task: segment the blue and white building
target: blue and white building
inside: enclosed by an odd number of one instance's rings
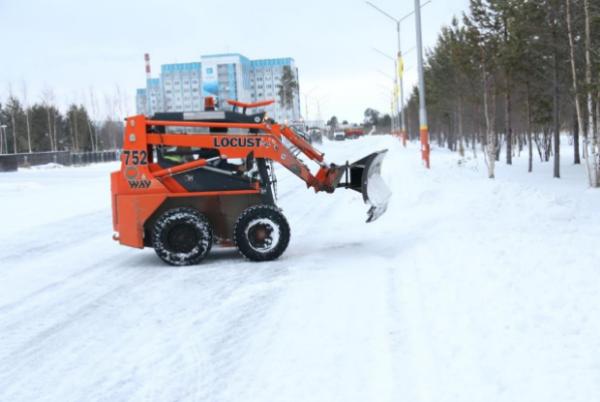
[[[298,71],[292,58],[283,58],[251,60],[240,54],[217,54],[202,56],[198,62],[167,64],[161,66],[160,77],[147,79],[146,88],[138,89],[136,95],[137,114],[151,115],[156,112],[183,111],[203,111],[204,97],[211,96],[216,99],[220,108],[229,108],[225,100],[232,99],[245,102],[254,102],[263,100],[274,99],[276,104],[256,110],[264,110],[278,122],[295,122],[301,119],[299,94],[295,93],[293,107],[284,108],[278,95],[278,89],[284,68],[289,67],[298,82]]]

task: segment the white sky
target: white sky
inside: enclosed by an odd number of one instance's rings
[[[316,101],[320,100],[322,118],[328,118],[334,114],[341,120],[361,121],[364,109],[370,106],[387,113],[390,107],[391,82],[377,70],[393,75],[393,64],[370,48],[376,47],[392,55],[396,52],[395,24],[360,0],[306,0],[298,1],[276,0],[103,0],[99,1],[77,0],[0,0],[0,101],[5,101],[10,87],[15,94],[22,98],[24,81],[27,85],[28,103],[38,101],[44,88],[51,88],[60,106],[74,101],[89,104],[89,93],[92,88],[99,104],[99,114],[106,113],[105,97],[114,98],[118,87],[127,97],[127,107],[122,107],[122,113],[134,114],[134,91],[145,84],[143,53],[150,52],[154,76],[158,75],[160,64],[178,62],[199,61],[200,55],[225,52],[240,53],[250,58],[293,57],[299,69],[301,92],[309,92],[309,118],[316,118]],[[460,14],[468,8],[468,0],[434,0],[423,8],[423,39],[426,47],[433,46],[441,27],[450,23],[452,16]],[[390,14],[400,17],[414,10],[414,0],[371,0]],[[416,81],[416,52],[406,54],[405,94]],[[408,18],[402,25],[403,51],[407,51],[415,45],[414,19]]]

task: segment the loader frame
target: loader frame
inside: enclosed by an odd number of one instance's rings
[[[208,216],[214,228],[215,234],[220,243],[226,245],[232,245],[232,228],[238,215],[247,207],[258,204],[275,204],[274,197],[269,192],[265,180],[250,181],[247,189],[190,192],[173,177],[199,169],[209,169],[210,160],[201,158],[169,167],[161,166],[157,160],[157,149],[167,147],[181,147],[218,150],[220,159],[253,158],[257,161],[270,160],[281,164],[316,191],[332,192],[339,186],[351,188],[350,183],[340,183],[342,176],[350,177],[348,166],[325,165],[324,155],[287,126],[265,121],[254,123],[240,123],[205,121],[158,120],[139,115],[126,119],[120,171],[111,173],[111,181],[114,239],[127,246],[142,248],[149,245],[148,229],[160,213],[170,208],[184,206],[192,207]],[[315,174],[298,158],[299,153],[318,164],[319,168]],[[233,103],[240,107],[256,107],[256,104]],[[296,149],[295,153],[283,143],[284,138]],[[175,132],[180,128],[198,130],[193,132]],[[234,129],[234,133],[217,131]]]

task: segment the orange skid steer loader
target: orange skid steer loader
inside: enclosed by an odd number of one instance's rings
[[[247,109],[265,106],[274,101],[247,103],[228,101],[233,107],[232,111],[209,110],[202,112],[178,113],[158,113],[149,118],[142,115],[126,118],[121,169],[111,174],[111,182],[114,237],[121,244],[138,248],[153,247],[160,258],[171,265],[187,265],[199,263],[209,252],[213,244],[237,247],[242,255],[253,261],[272,261],[284,252],[289,242],[290,229],[286,219],[276,204],[276,184],[273,162],[281,164],[315,190],[333,193],[339,186],[361,192],[365,202],[370,205],[367,222],[375,220],[385,212],[390,193],[380,176],[381,164],[387,150],[373,153],[352,164],[329,165],[324,162],[324,155],[286,125],[280,125],[267,118],[265,113],[246,113]],[[314,175],[297,156],[301,153],[320,166]]]

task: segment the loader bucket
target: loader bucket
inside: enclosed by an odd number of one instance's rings
[[[361,193],[366,204],[371,205],[367,213],[368,217],[366,222],[373,222],[386,212],[388,202],[391,195],[391,192],[381,176],[381,165],[386,155],[387,150],[375,152],[351,164],[347,164],[347,182],[340,185],[352,189]]]

